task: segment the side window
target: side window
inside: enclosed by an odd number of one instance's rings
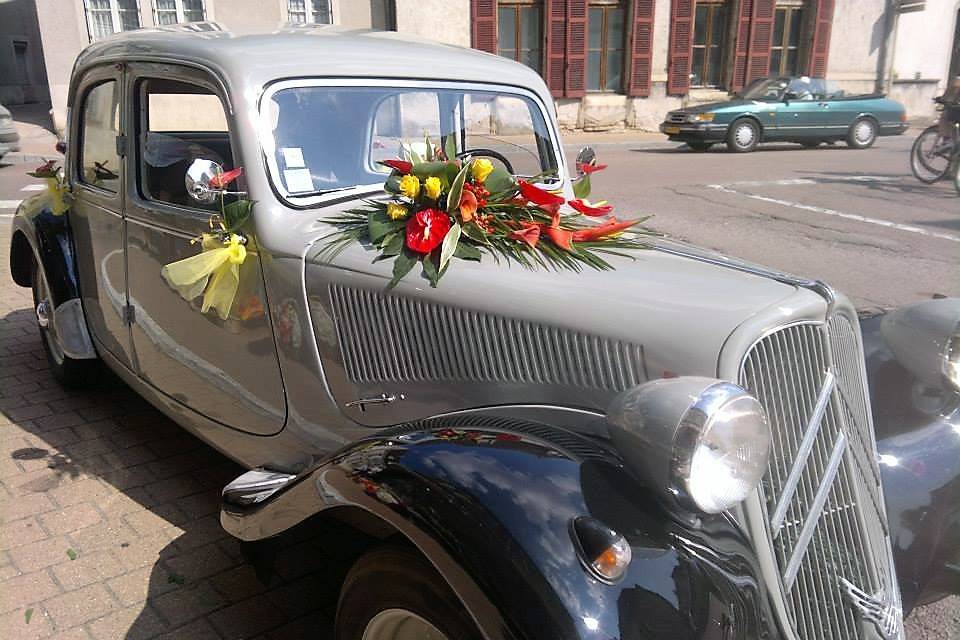
[[[81,128],[81,138],[82,142],[80,156],[81,182],[114,192],[119,190],[120,183],[119,174],[120,160],[117,154],[116,139],[119,134],[119,111],[117,83],[111,80],[95,86],[86,95],[83,106]]]
[[[194,209],[216,210],[220,204],[203,205],[198,203],[187,194],[184,174],[195,159],[211,160],[222,166],[225,171],[233,168],[232,154],[225,110],[218,96],[204,87],[184,82],[159,79],[146,79],[138,84],[139,110],[137,143],[140,172],[139,181],[140,192],[145,199]]]

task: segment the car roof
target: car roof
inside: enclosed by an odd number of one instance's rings
[[[502,57],[472,49],[417,39],[394,32],[352,29],[328,25],[290,26],[267,33],[236,34],[215,23],[207,22],[122,32],[93,43],[81,52],[74,66],[72,85],[89,68],[108,62],[135,61],[181,62],[207,68],[219,75],[234,93],[251,88],[258,88],[278,79],[310,77],[355,77],[466,81],[503,84],[527,88],[535,92],[548,104],[551,98],[542,78],[529,67]]]

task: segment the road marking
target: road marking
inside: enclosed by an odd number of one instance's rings
[[[23,187],[21,191],[27,192],[38,191],[42,191],[47,188],[45,184],[33,183],[35,184],[29,184]]]
[[[805,178],[785,179],[766,181],[741,181],[722,184],[711,184],[706,186],[716,189],[733,186],[792,186],[831,183],[840,181],[845,182],[892,182],[900,180],[900,178],[888,176],[851,175],[849,176],[839,176],[828,178]]]
[[[16,209],[20,204],[21,200],[0,200],[0,210],[7,209]]]
[[[14,214],[8,214],[0,213],[0,218],[13,218],[14,216]]]
[[[844,219],[866,223],[930,237],[937,238],[960,243],[960,236],[932,231],[923,228],[860,215],[847,213],[823,207],[816,206],[734,190],[725,185],[714,184],[707,187],[723,192],[742,196],[760,201],[792,208],[838,217]]]

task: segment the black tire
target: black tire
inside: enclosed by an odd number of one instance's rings
[[[687,142],[686,144],[692,151],[700,153],[708,151],[711,147],[713,143],[703,142]]]
[[[70,388],[87,388],[98,379],[101,371],[98,360],[90,359],[74,359],[63,353],[52,325],[52,306],[45,274],[35,260],[31,272],[31,276],[34,310],[42,343],[51,372],[60,385]],[[41,315],[46,318],[46,326],[41,319]]]
[[[873,118],[867,117],[860,117],[850,127],[846,138],[846,142],[849,147],[855,149],[866,149],[872,146],[877,139],[879,130],[877,122]]]
[[[804,141],[800,143],[803,147],[809,149],[813,149],[817,148],[821,145],[822,141],[820,139],[815,141]]]
[[[335,621],[335,640],[362,640],[371,623],[376,624],[394,611],[412,614],[433,626],[450,640],[481,640],[475,625],[459,600],[428,561],[411,549],[399,546],[388,545],[374,549],[360,558],[349,571],[341,589]]]
[[[934,125],[926,129],[917,137],[912,146],[910,156],[911,171],[918,180],[926,184],[933,184],[947,175],[950,169],[951,163],[950,159],[956,145],[956,140],[940,137],[938,126]]]
[[[752,152],[756,148],[760,141],[760,127],[756,122],[749,118],[742,118],[733,122],[728,129],[727,140],[727,146],[729,151],[739,153],[743,153]]]

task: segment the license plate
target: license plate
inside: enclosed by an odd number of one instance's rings
[[[679,127],[665,127],[664,130],[666,134],[672,135],[677,134],[681,131]]]

